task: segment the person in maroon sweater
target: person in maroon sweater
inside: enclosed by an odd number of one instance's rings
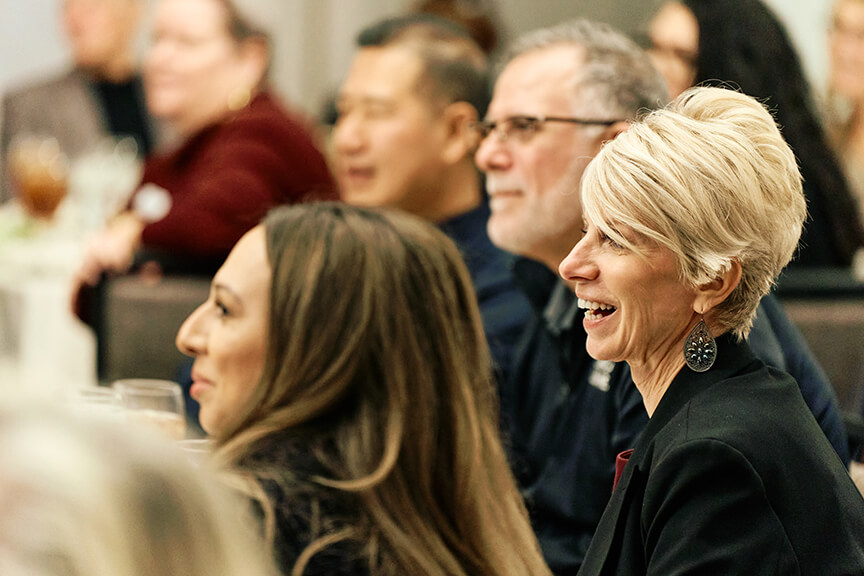
[[[305,128],[298,120],[288,116],[272,94],[263,92],[255,96],[248,106],[225,121],[203,129],[172,154],[151,159],[146,165],[139,194],[152,193],[152,184],[168,191],[173,202],[165,217],[144,225],[141,235],[142,246],[204,256],[225,256],[244,233],[259,223],[269,208],[281,204],[290,204],[310,199],[335,199],[335,192],[325,160]],[[138,211],[146,213],[147,207],[133,199],[133,207],[139,204]]]
[[[269,63],[269,37],[231,0],[158,0],[153,25],[153,41],[145,61],[144,76],[148,109],[176,132],[181,143],[166,155],[149,158],[139,187],[127,210],[115,217],[89,245],[78,275],[78,285],[96,285],[105,273],[125,273],[141,253],[173,261],[177,272],[195,262],[221,263],[235,243],[274,206],[316,199],[336,199],[336,193],[327,164],[306,122],[288,112],[265,85]]]

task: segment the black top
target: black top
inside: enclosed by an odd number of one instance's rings
[[[118,83],[101,80],[94,83],[94,90],[103,109],[106,122],[110,133],[118,137],[131,136],[136,140],[139,156],[145,157],[149,155],[153,146],[153,139],[146,115],[146,106],[143,95],[143,88],[140,76],[136,76],[127,81]]]
[[[864,574],[864,502],[844,466],[824,436],[802,398],[797,384],[789,375],[766,366],[752,354],[747,344],[725,335],[717,338],[717,359],[712,369],[700,374],[683,367],[672,382],[638,440],[594,536],[579,575],[682,575],[686,574],[834,576]]]
[[[508,378],[513,358],[522,333],[532,314],[531,305],[514,280],[512,271],[515,257],[494,245],[488,236],[487,225],[490,214],[488,203],[485,199],[479,206],[439,224],[440,229],[455,243],[463,257],[475,289],[485,334],[493,360],[497,369],[496,376],[501,382]]]
[[[321,537],[358,524],[359,514],[357,498],[346,492],[325,487],[313,482],[311,476],[333,477],[313,457],[301,434],[285,432],[263,439],[241,464],[242,468],[252,473],[262,486],[274,511],[275,517],[275,535],[273,545],[273,555],[277,566],[284,575],[290,574],[298,558],[309,544]],[[353,540],[343,540],[326,547],[313,555],[303,572],[304,576],[367,576],[369,571],[361,551],[361,543]],[[263,513],[259,503],[252,502],[256,512],[263,521]]]
[[[575,294],[547,268],[536,262],[520,259],[516,263],[516,279],[536,309],[515,352],[511,378],[500,387],[502,423],[513,468],[546,561],[557,576],[576,574],[611,493],[617,454],[632,447],[648,420],[641,397],[632,381],[627,364],[593,360],[585,350],[586,335]],[[845,431],[830,383],[774,296],[767,296],[761,301],[750,338],[755,354],[768,364],[790,372],[798,379],[801,394],[840,457],[848,464],[849,457]]]

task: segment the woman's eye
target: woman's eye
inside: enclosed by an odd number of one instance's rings
[[[602,243],[606,244],[616,250],[620,250],[625,248],[602,231],[599,233]]]
[[[224,317],[229,316],[229,309],[224,304],[219,301],[214,301],[214,305],[217,310],[219,317]]]

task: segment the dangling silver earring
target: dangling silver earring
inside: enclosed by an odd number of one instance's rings
[[[688,367],[695,372],[704,372],[711,368],[715,361],[717,356],[717,350],[716,341],[705,323],[704,324],[704,316],[689,334],[684,343],[684,356]]]

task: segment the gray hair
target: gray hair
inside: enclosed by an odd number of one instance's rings
[[[717,326],[741,338],[747,336],[759,301],[794,254],[807,212],[797,160],[767,109],[756,99],[732,90],[717,88],[691,88],[676,99],[668,108],[653,112],[605,146],[584,172],[581,197],[586,217],[615,242],[648,258],[645,250],[621,233],[620,228],[625,226],[653,244],[667,248],[676,255],[681,281],[697,287],[718,278],[737,260],[743,269],[739,285],[714,310]]]
[[[664,79],[651,62],[645,51],[624,34],[608,24],[578,19],[530,32],[516,39],[504,54],[498,65],[498,73],[513,59],[528,52],[566,45],[581,48],[581,73],[575,84],[576,92],[585,104],[594,107],[596,113],[623,119],[635,118],[642,111],[653,110],[666,104],[669,98]]]

